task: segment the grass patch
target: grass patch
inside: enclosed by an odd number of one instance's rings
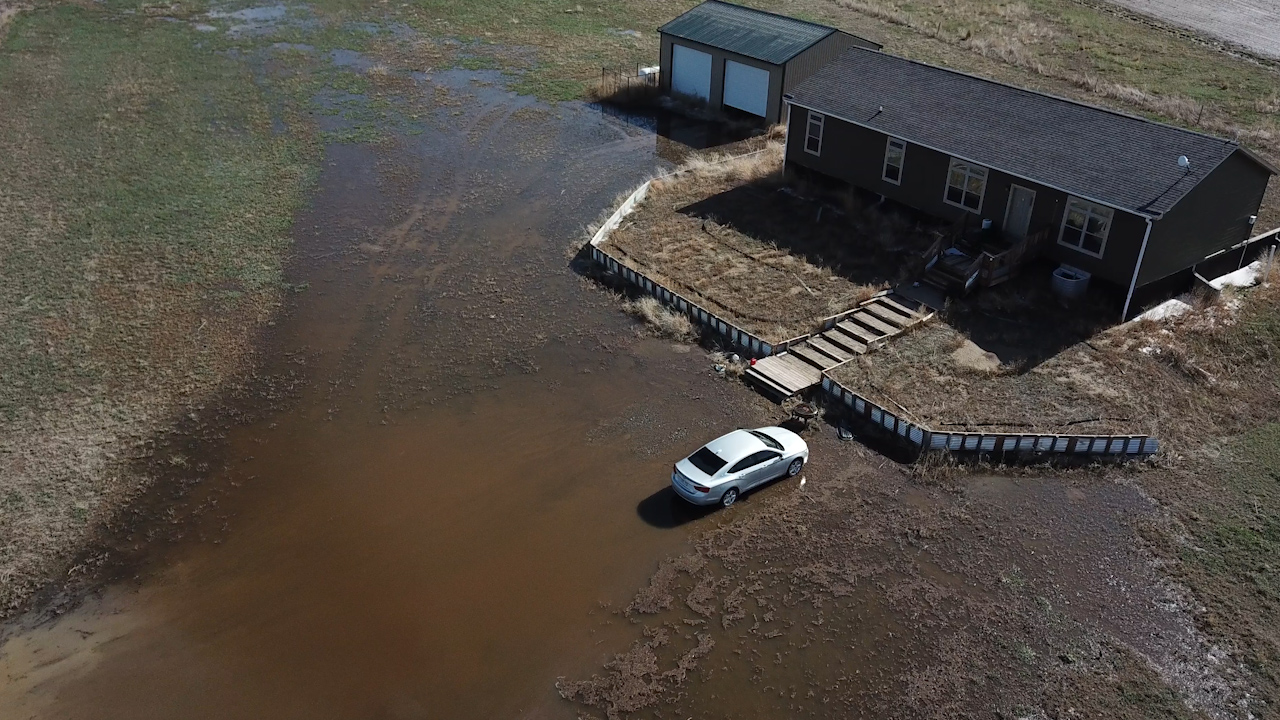
[[[624,303],[624,310],[643,321],[657,336],[678,340],[688,340],[695,336],[694,327],[687,317],[672,310],[663,305],[655,298],[646,296]]]
[[[60,393],[106,384],[128,385],[150,375],[147,366],[172,364],[174,358],[159,342],[168,328],[212,310],[233,314],[258,312],[279,290],[288,227],[310,173],[308,150],[293,136],[274,133],[265,98],[242,63],[196,49],[191,32],[179,24],[111,21],[75,6],[54,6],[19,17],[0,60],[0,126],[0,153],[8,159],[0,168],[0,265],[6,270],[0,301],[8,309],[0,342],[0,413],[12,419],[20,410],[53,407]],[[227,289],[240,294],[230,303]],[[169,367],[172,372],[201,369]]]
[[[0,613],[7,612],[142,482],[109,470],[142,439],[161,429],[181,402],[196,403],[245,370],[257,326],[274,314],[282,288],[282,263],[290,245],[288,230],[314,172],[315,147],[307,136],[279,130],[270,110],[273,104],[242,59],[213,51],[213,42],[187,24],[72,5],[44,5],[16,17],[0,49],[0,269],[0,497],[12,498],[13,512],[0,513]],[[289,103],[278,107],[286,127],[305,127]]]
[[[1176,571],[1195,591],[1206,607],[1197,619],[1203,628],[1214,635],[1231,637],[1238,653],[1264,690],[1264,697],[1274,698],[1280,683],[1280,533],[1280,425],[1273,421],[1249,431],[1228,443],[1223,454],[1195,464],[1201,483],[1181,482],[1177,488],[1155,488],[1156,495],[1177,510],[1182,527],[1153,533],[1181,559]],[[1181,542],[1172,534],[1181,530],[1190,536]],[[1177,493],[1184,500],[1168,500]]]

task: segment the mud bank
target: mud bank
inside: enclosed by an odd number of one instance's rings
[[[290,308],[275,324],[260,376],[277,379],[269,395],[208,413],[220,420],[156,452],[175,480],[156,489],[159,515],[121,526],[114,543],[135,558],[124,575],[50,623],[33,614],[9,625],[0,654],[0,715],[28,717],[477,717],[574,714],[553,690],[557,675],[589,673],[629,638],[629,623],[607,611],[627,600],[664,557],[687,551],[690,526],[648,521],[636,508],[667,483],[669,457],[739,424],[766,423],[773,409],[713,375],[702,351],[643,338],[615,302],[569,269],[563,248],[611,197],[658,165],[654,136],[579,105],[548,106],[504,90],[491,76],[452,71],[433,78],[457,104],[436,110],[435,131],[379,144],[330,146],[315,201],[295,222]]]
[[[1122,480],[1078,472],[1061,477],[931,478],[905,475],[864,450],[852,450],[826,433],[808,438],[813,455],[804,486],[781,485],[733,510],[734,518],[697,537],[695,551],[666,563],[621,614],[642,624],[643,633],[598,674],[561,680],[561,692],[606,717],[864,717],[873,718],[1024,717],[1234,717],[1252,691],[1239,666],[1199,636],[1188,602],[1160,574],[1140,546],[1135,527],[1156,511],[1140,491]]]

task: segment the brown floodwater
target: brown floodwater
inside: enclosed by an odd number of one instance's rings
[[[1135,550],[1128,518],[1147,512],[1135,488],[1090,481],[978,479],[952,491],[932,490],[821,429],[812,432],[808,486],[778,482],[724,512],[692,511],[667,490],[670,463],[711,436],[778,420],[778,410],[737,383],[720,380],[699,348],[639,337],[615,300],[570,268],[586,223],[671,156],[672,144],[633,122],[578,104],[547,106],[503,90],[498,74],[447,72],[425,79],[446,99],[418,131],[375,145],[331,145],[312,203],[295,220],[289,282],[296,289],[266,342],[259,395],[198,411],[191,434],[158,442],[155,462],[174,474],[138,505],[154,515],[123,530],[112,546],[130,551],[129,572],[52,621],[20,617],[0,634],[0,718],[281,718],[563,718],[653,703],[652,683],[708,638],[715,645],[645,717],[961,717],[951,707],[999,708],[1016,701],[1009,689],[1088,646],[1076,637],[1092,627],[1115,636],[1174,670],[1202,648],[1174,610],[1160,614],[1159,580]],[[659,563],[689,551],[710,559],[707,568],[671,579],[661,612],[619,612],[663,576]],[[560,699],[555,681],[595,677],[605,700],[588,709]],[[175,487],[190,490],[179,505],[205,509],[189,517],[170,502]],[[977,686],[963,667],[987,668]],[[654,672],[637,643],[653,645]],[[624,651],[634,662],[605,664]]]
[[[555,694],[556,677],[588,675],[635,637],[635,628],[613,610],[626,604],[663,558],[686,549],[690,531],[717,515],[681,512],[662,493],[671,460],[708,436],[749,422],[735,405],[742,392],[710,377],[709,362],[699,350],[639,338],[614,303],[570,270],[567,248],[600,209],[659,165],[653,135],[580,106],[546,107],[459,72],[437,77],[455,102],[438,112],[429,131],[385,146],[331,146],[313,204],[296,219],[292,283],[305,286],[273,329],[265,372],[301,371],[308,381],[299,396],[234,427],[212,448],[194,448],[193,456],[210,458],[200,485],[217,507],[192,520],[183,541],[152,551],[132,579],[121,580],[49,624],[15,623],[0,648],[0,718],[407,718],[574,717],[574,707]]]

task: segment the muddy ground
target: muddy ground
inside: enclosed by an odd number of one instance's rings
[[[272,326],[257,373],[146,445],[136,470],[160,480],[30,613],[5,625],[0,641],[0,717],[365,718],[465,717],[1127,717],[1263,717],[1272,711],[1250,682],[1266,655],[1239,657],[1201,635],[1203,612],[1162,571],[1167,552],[1149,554],[1140,530],[1165,518],[1139,485],[1159,469],[962,472],[946,467],[909,468],[858,442],[840,443],[826,424],[807,433],[814,457],[802,480],[765,487],[726,512],[695,511],[674,500],[666,482],[671,461],[729,428],[776,422],[785,414],[740,384],[715,376],[705,350],[650,337],[565,255],[600,209],[674,156],[670,140],[587,105],[543,103],[508,91],[500,72],[452,70],[377,79],[421,95],[422,123],[369,138],[359,129],[320,117],[329,138],[317,192],[293,225],[288,305]],[[341,56],[363,73],[377,66],[360,57]]]
[[[506,91],[492,74],[452,71],[431,80],[454,98],[436,131],[373,145],[330,145],[316,198],[295,223],[291,281],[302,288],[275,326],[254,403],[235,398],[156,447],[150,461],[168,477],[113,535],[99,590],[10,623],[0,654],[0,715],[7,717],[573,717],[577,715],[943,717],[994,711],[1010,716],[1193,714],[1187,705],[1224,716],[1247,689],[1233,684],[1232,660],[1204,669],[1213,649],[1195,632],[1179,596],[1138,548],[1133,524],[1155,511],[1129,477],[1086,474],[955,480],[917,475],[857,443],[841,444],[826,425],[810,432],[814,460],[803,479],[762,489],[728,512],[695,511],[677,502],[666,485],[670,460],[729,428],[777,422],[784,413],[741,385],[716,376],[703,349],[649,338],[618,310],[619,301],[573,270],[563,248],[616,193],[660,165],[653,135],[582,105],[548,106]]]
[[[670,456],[742,422],[768,423],[775,409],[713,376],[705,352],[643,337],[614,301],[571,270],[564,246],[618,191],[658,166],[654,136],[583,105],[548,106],[505,90],[494,73],[439,73],[431,83],[457,102],[437,110],[438,130],[377,145],[331,145],[315,200],[295,223],[291,282],[301,287],[265,350],[271,360],[245,392],[156,446],[150,469],[168,476],[110,538],[101,591],[79,605],[73,592],[54,599],[52,615],[35,612],[6,628],[0,716],[167,717],[488,717],[565,710],[552,685],[559,674],[587,674],[628,639],[629,629],[601,609],[627,600],[662,557],[685,550],[690,527],[675,527],[642,503],[665,484]]]

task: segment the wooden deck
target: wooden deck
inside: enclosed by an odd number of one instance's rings
[[[891,293],[873,298],[835,326],[786,351],[757,361],[745,374],[748,379],[767,394],[783,400],[820,383],[824,372],[847,362],[885,343],[891,338],[932,317],[934,311],[921,303],[896,293]]]

